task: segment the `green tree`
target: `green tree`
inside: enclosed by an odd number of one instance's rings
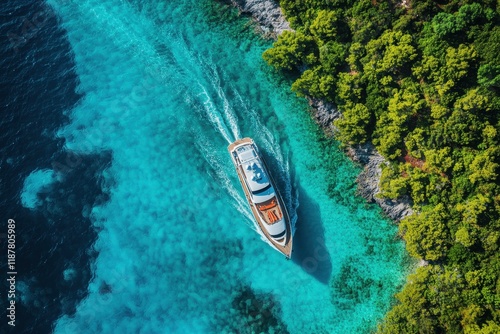
[[[374,141],[381,154],[390,159],[394,159],[401,156],[403,145],[403,139],[406,135],[408,131],[408,125],[411,117],[418,115],[420,111],[425,105],[425,100],[421,99],[417,86],[413,84],[408,84],[408,86],[399,90],[394,93],[393,97],[389,99],[388,110],[386,114],[381,115],[377,122],[377,130],[374,132],[376,137]]]
[[[424,333],[433,333],[437,326],[437,321],[430,311],[430,304],[426,294],[428,290],[427,285],[435,270],[434,266],[426,266],[424,267],[419,267],[414,274],[409,275],[407,282],[403,290],[396,295],[398,302],[389,312],[382,323],[379,327],[379,333],[389,334],[400,333],[413,333],[417,334]]]
[[[426,148],[426,144],[428,135],[426,129],[418,127],[420,128],[416,128],[407,135],[404,140],[405,145],[409,155],[418,159],[422,159],[424,157],[423,153]]]
[[[446,78],[455,82],[461,79],[467,75],[470,65],[475,59],[478,56],[473,46],[471,45],[460,44],[458,48],[449,47],[446,51],[446,64],[445,68],[446,72]]]
[[[487,150],[476,155],[470,166],[470,172],[469,179],[473,184],[477,184],[479,182],[492,182],[496,180],[498,176],[497,171],[499,164],[495,162],[498,158],[499,152],[499,148],[495,147],[487,149]]]
[[[314,55],[314,43],[312,38],[300,32],[296,32],[284,31],[278,38],[278,40],[274,43],[272,48],[267,50],[263,53],[263,57],[266,62],[277,69],[286,70],[293,70],[298,66],[306,62],[307,59]]]
[[[349,144],[358,143],[364,143],[369,138],[368,129],[371,118],[371,113],[364,105],[359,103],[355,104],[348,103],[343,108],[342,117],[334,122],[335,126],[340,130],[339,139],[344,142]]]
[[[399,31],[386,30],[378,39],[370,41],[366,46],[366,56],[364,60],[364,71],[367,76],[381,78],[387,75],[395,75],[401,73],[408,64],[417,57],[416,49],[412,44],[412,36]]]
[[[328,42],[324,44],[319,48],[319,59],[323,67],[328,71],[335,71],[345,60],[345,56],[346,50],[344,45],[340,43],[336,42]]]
[[[321,98],[329,100],[335,90],[335,81],[333,75],[325,71],[322,66],[317,66],[303,72],[301,76],[292,84],[292,90],[296,92],[300,96],[308,95],[314,97]]]
[[[483,18],[484,16],[483,10],[482,6],[478,3],[472,3],[470,4],[466,4],[460,7],[457,14],[456,15],[457,21],[463,22],[463,24],[469,26],[474,23]]]
[[[454,15],[449,13],[442,12],[435,15],[432,21],[432,26],[435,33],[439,38],[443,38],[451,34],[456,33],[462,30],[465,26],[465,22],[462,17],[458,17]]]
[[[318,10],[316,18],[312,22],[309,28],[311,34],[315,39],[319,46],[320,46],[329,41],[333,41],[336,36],[337,32],[337,22],[340,18],[340,12],[333,10]]]
[[[440,149],[432,149],[425,151],[425,155],[426,161],[424,167],[428,171],[436,173],[448,173],[454,164],[452,156],[452,149],[449,147],[444,147]]]
[[[443,203],[428,209],[419,214],[415,214],[403,220],[400,225],[400,230],[407,244],[407,249],[412,256],[432,261],[440,260],[444,257],[449,246],[449,233],[445,223],[448,218],[448,214],[445,209]]]
[[[348,102],[357,103],[361,100],[363,91],[363,89],[360,75],[355,73],[349,73],[343,72],[338,74],[337,91],[337,95],[340,100],[344,104]]]
[[[320,97],[336,103],[344,116],[334,123],[339,130],[337,137],[345,144],[354,144],[371,140],[386,159],[379,185],[382,197],[395,198],[405,194],[411,197],[415,214],[400,222],[400,232],[404,237],[409,255],[431,262],[410,275],[404,289],[396,295],[398,301],[387,315],[378,330],[383,333],[500,333],[500,182],[498,177],[500,160],[500,51],[500,11],[496,0],[407,1],[405,7],[398,1],[346,0],[309,0],[303,1],[281,0],[280,4],[296,32],[284,34],[270,52],[268,62],[281,69],[294,70],[298,77],[292,88],[299,94]]]
[[[395,199],[407,194],[408,186],[408,182],[407,178],[402,176],[398,166],[391,165],[387,165],[383,164],[382,167],[382,171],[380,181],[379,183],[381,192],[381,197]]]
[[[488,87],[493,87],[500,88],[500,65],[484,64],[479,67],[477,78],[479,84]]]

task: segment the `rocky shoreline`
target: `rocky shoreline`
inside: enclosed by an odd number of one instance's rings
[[[357,190],[358,194],[366,199],[370,203],[376,202],[388,217],[397,222],[414,212],[411,207],[411,200],[408,196],[404,196],[395,200],[380,198],[377,196],[381,191],[379,187],[379,183],[382,171],[381,165],[387,163],[384,157],[379,154],[373,144],[368,143],[347,147],[346,152],[351,159],[364,167],[362,172],[358,175],[357,180],[358,187]],[[320,125],[327,135],[334,135],[337,130],[333,124],[334,121],[342,116],[341,112],[337,110],[333,104],[316,99],[309,98],[309,104],[312,109],[312,115],[316,122]]]
[[[227,0],[225,1],[239,9],[240,13],[250,15],[258,25],[263,35],[270,38],[276,39],[279,34],[286,30],[292,30],[281,9],[276,1],[270,0]]]
[[[363,197],[369,202],[376,202],[382,209],[386,215],[396,222],[413,213],[411,206],[411,199],[407,196],[393,200],[380,198],[376,195],[380,193],[379,183],[382,171],[381,167],[386,161],[376,150],[374,146],[370,143],[353,146],[347,148],[347,154],[354,161],[364,166],[363,171],[357,176],[358,194]],[[285,30],[292,30],[277,2],[270,0],[228,0],[231,4],[239,9],[241,13],[250,15],[259,26],[265,36],[275,38]],[[328,135],[334,135],[336,130],[333,124],[333,121],[343,116],[332,104],[316,99],[309,98],[309,103],[312,109],[312,116]]]

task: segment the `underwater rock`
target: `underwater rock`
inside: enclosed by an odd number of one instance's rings
[[[226,331],[237,333],[265,333],[288,334],[286,326],[281,319],[281,307],[275,300],[272,295],[266,294],[256,293],[248,286],[242,286],[233,300],[232,307],[239,314],[237,322],[230,324]]]
[[[364,272],[360,269],[364,267],[358,258],[353,257],[349,257],[342,263],[339,274],[331,281],[332,293],[331,298],[333,303],[343,310],[353,310],[365,299],[370,298],[370,295],[383,289],[383,281],[377,280],[370,277],[368,272]]]
[[[107,294],[112,292],[112,286],[106,282],[104,281],[102,281],[99,288],[99,292],[102,296],[102,294]]]

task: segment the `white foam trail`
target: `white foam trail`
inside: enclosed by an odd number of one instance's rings
[[[186,41],[182,35],[175,35],[168,31],[164,31],[164,37],[176,46],[172,55],[175,61],[169,63],[167,58],[165,65],[174,66],[175,70],[166,71],[165,67],[161,67],[162,72],[166,72],[170,73],[169,80],[181,83],[188,81],[189,78],[198,78],[197,85],[201,88],[201,92],[194,95],[203,97],[204,112],[208,117],[210,121],[226,140],[228,144],[241,137],[240,131],[238,125],[238,119],[221,85],[220,77],[214,62],[210,58],[207,60],[190,49]],[[161,66],[149,66],[154,71]],[[218,98],[211,98],[217,94]],[[172,73],[176,75],[172,78]],[[220,109],[217,105],[222,105]],[[222,109],[222,113],[218,111]]]
[[[200,134],[198,134],[195,146],[209,164],[216,175],[219,182],[227,191],[235,201],[232,204],[238,211],[244,215],[245,219],[245,224],[257,232],[257,228],[247,203],[237,191],[229,177],[224,166],[218,157],[215,155],[216,149],[211,146],[211,141]]]
[[[211,81],[213,85],[216,90],[219,97],[223,102],[223,107],[224,115],[230,126],[234,136],[237,139],[241,138],[241,136],[238,125],[238,119],[225,94],[221,85],[220,81],[220,77],[214,63],[212,61],[210,64],[210,71],[212,75],[213,80]]]
[[[211,123],[226,140],[229,144],[234,141],[230,136],[229,131],[220,114],[217,110],[212,101],[208,93],[204,87],[199,83],[198,84],[203,91],[196,96],[204,96],[205,100],[203,102],[204,108],[207,116],[208,116]]]
[[[241,136],[238,125],[238,120],[236,115],[233,110],[230,106],[228,101],[224,94],[220,94],[222,93],[222,89],[220,86],[219,91],[219,96],[223,95],[224,103],[224,114],[227,120],[229,121],[231,129],[235,138],[240,140]]]

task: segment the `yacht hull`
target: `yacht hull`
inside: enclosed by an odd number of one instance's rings
[[[291,258],[293,238],[290,219],[282,198],[276,187],[268,168],[265,162],[262,158],[257,147],[251,138],[244,138],[236,141],[228,146],[228,150],[230,154],[237,173],[238,177],[255,220],[260,230],[269,242],[270,245],[288,258]],[[244,146],[251,146],[257,154],[257,157],[262,164],[264,171],[269,177],[269,182],[274,190],[276,201],[273,203],[275,208],[274,213],[278,212],[279,219],[281,218],[280,222],[284,220],[286,234],[280,239],[273,237],[269,231],[272,224],[266,215],[267,212],[262,210],[263,206],[256,203],[252,199],[252,192],[246,180],[245,170],[243,169],[242,164],[236,152],[237,149]],[[274,217],[276,222],[278,218],[275,214],[270,217]]]

